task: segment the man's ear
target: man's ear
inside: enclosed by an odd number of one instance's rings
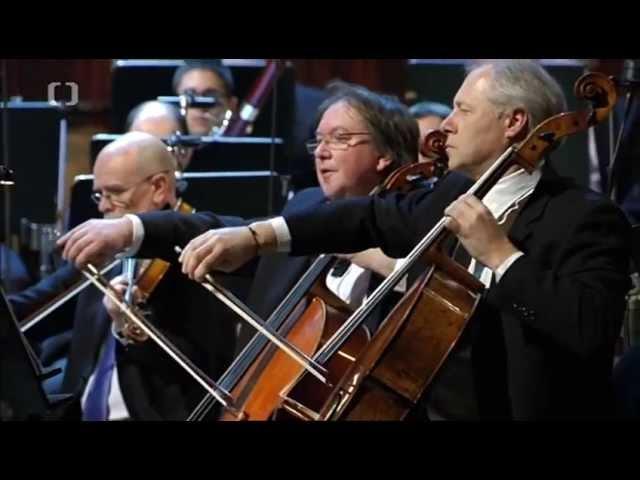
[[[163,203],[166,197],[166,194],[169,188],[169,183],[168,178],[164,175],[161,174],[154,176],[151,181],[151,185],[153,190],[152,197],[153,195],[153,201],[158,204]]]
[[[393,163],[390,157],[388,156],[380,156],[377,161],[376,168],[376,172],[381,173],[388,169],[391,164]]]
[[[505,134],[508,140],[519,141],[524,139],[525,133],[527,130],[527,126],[529,122],[529,117],[526,111],[521,108],[516,108],[509,114],[505,116],[506,128]]]

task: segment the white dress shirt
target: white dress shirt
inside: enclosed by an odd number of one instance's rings
[[[516,204],[523,201],[532,193],[540,179],[541,173],[539,169],[530,174],[521,169],[500,179],[484,198],[483,202],[500,223],[507,212]],[[360,303],[366,294],[366,286],[362,294],[362,285],[368,282],[369,278],[360,278],[366,271],[353,264],[343,276],[337,280],[327,278],[327,286],[342,299],[350,304]],[[287,224],[283,217],[276,217],[269,221],[276,234],[278,252],[290,252],[291,236]],[[494,272],[484,266],[479,279],[488,287],[494,274],[498,283],[508,269],[523,253],[516,252],[504,261]],[[144,229],[141,220],[135,215],[128,214],[124,217],[129,218],[133,224],[133,244],[120,256],[135,256],[144,238]],[[476,260],[472,259],[468,270],[473,273],[476,268]],[[400,261],[396,261],[396,269],[400,266]]]
[[[539,169],[535,170],[532,174],[528,174],[524,169],[520,169],[510,174],[501,178],[491,190],[487,194],[482,201],[500,224],[505,220],[508,213],[516,206],[520,204],[529,197],[537,185],[541,177],[541,173]],[[511,265],[519,258],[524,255],[522,252],[516,252],[505,260],[494,272],[483,266],[479,279],[488,288],[491,283],[492,277],[495,273],[496,283],[498,283]],[[477,261],[472,259],[468,269],[471,273],[475,273]]]

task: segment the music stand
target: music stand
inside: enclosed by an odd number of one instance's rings
[[[247,172],[185,172],[179,182],[179,187],[186,184],[186,189],[179,194],[197,210],[212,211],[219,215],[238,216],[244,218],[261,218],[279,213],[286,202],[287,178],[270,171],[249,171]],[[89,219],[102,217],[96,205],[90,198],[93,186],[93,175],[77,175],[73,182],[67,229],[68,230]]]
[[[286,182],[284,178],[273,172],[265,171],[249,171],[245,172],[188,172],[182,175],[187,187],[182,196],[188,203],[197,209],[215,212],[216,214],[238,216],[246,219],[259,218],[275,215],[281,211],[286,201]]]
[[[272,170],[282,175],[289,175],[291,171],[289,160],[284,151],[284,141],[280,138],[252,137],[201,137],[205,144],[196,147],[187,171],[192,172],[221,171],[259,171]],[[99,133],[92,136],[90,147],[90,163],[92,170],[98,154],[106,145],[120,138],[120,134]],[[274,164],[272,169],[271,162],[271,156],[273,152]]]
[[[0,287],[0,420],[23,420],[37,418],[43,418],[47,413],[50,407],[49,401],[41,385],[43,374],[38,361],[28,342],[19,329],[14,314],[1,286]]]
[[[289,175],[291,171],[288,159],[284,154],[282,138],[278,138],[236,137],[219,137],[213,138],[209,137],[211,141],[197,148],[194,152],[190,163],[187,169],[188,172],[227,171],[235,172],[248,171],[274,171],[281,175]],[[273,164],[271,166],[273,154]]]
[[[6,194],[10,199],[11,214],[10,219],[2,218],[2,230],[4,234],[4,222],[9,221],[11,233],[17,235],[20,230],[20,218],[26,218],[35,223],[52,224],[57,223],[57,211],[64,203],[64,174],[66,162],[67,126],[63,111],[59,107],[43,102],[9,102],[7,111],[8,123],[8,136],[10,167],[14,170],[15,186]],[[0,209],[4,208],[5,194],[0,196]],[[0,130],[3,121],[0,115]],[[0,137],[0,149],[3,141]]]

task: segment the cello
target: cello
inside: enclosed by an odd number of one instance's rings
[[[385,321],[375,337],[334,390],[330,397],[316,413],[315,419],[328,420],[405,420],[426,390],[456,344],[478,305],[484,286],[464,268],[449,257],[443,249],[443,242],[452,235],[444,228],[447,219],[443,218],[419,243],[407,258],[406,262],[393,278],[388,278],[388,285],[381,285],[380,294],[398,281],[398,275],[407,269],[410,264],[426,259],[430,265]],[[544,121],[534,129],[522,143],[509,147],[501,156],[467,192],[482,199],[512,165],[518,164],[530,173],[534,171],[543,156],[563,138],[583,130],[606,119],[615,103],[616,96],[615,86],[611,79],[601,74],[585,74],[576,81],[575,96],[589,101],[591,108],[581,111],[559,114]],[[320,363],[327,352],[321,352],[315,358]]]
[[[314,263],[272,315],[267,323],[285,334],[288,340],[309,355],[334,334],[351,312],[341,300],[328,290],[323,281],[332,266],[333,256],[321,255]],[[299,372],[299,368],[280,352],[274,353],[270,347],[265,347],[266,340],[257,334],[221,378],[219,383],[230,392],[249,420],[266,420],[280,403],[282,393]],[[440,147],[440,156],[430,162],[405,166],[392,173],[381,188],[405,191],[411,189],[417,181],[441,175],[446,167],[446,159],[441,132],[433,132],[430,142]],[[369,336],[364,329],[359,329],[329,362],[325,362],[330,383],[339,380],[369,340]],[[205,398],[198,410],[193,413],[192,418],[200,418],[211,402]],[[325,384],[320,384],[325,392],[330,391]],[[227,415],[223,415],[222,420],[232,419]]]

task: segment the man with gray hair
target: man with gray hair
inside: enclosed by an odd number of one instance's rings
[[[496,418],[508,418],[516,420],[606,417],[612,415],[611,371],[614,347],[621,325],[625,294],[629,289],[630,228],[624,214],[607,199],[559,176],[547,162],[530,175],[514,165],[482,201],[466,193],[472,181],[480,178],[509,147],[522,141],[540,122],[564,110],[566,104],[559,86],[537,62],[521,60],[484,62],[473,66],[455,97],[452,112],[441,125],[446,134],[451,171],[428,196],[417,192],[345,200],[307,210],[299,210],[279,218],[250,224],[255,236],[245,227],[211,231],[191,241],[181,256],[183,271],[196,279],[213,270],[232,271],[254,256],[278,250],[300,255],[315,252],[349,252],[379,246],[391,257],[404,257],[444,214],[447,228],[455,234],[471,259],[468,267],[488,287],[469,325],[421,403],[429,418],[462,420]],[[500,225],[511,212],[515,217],[508,232]]]

